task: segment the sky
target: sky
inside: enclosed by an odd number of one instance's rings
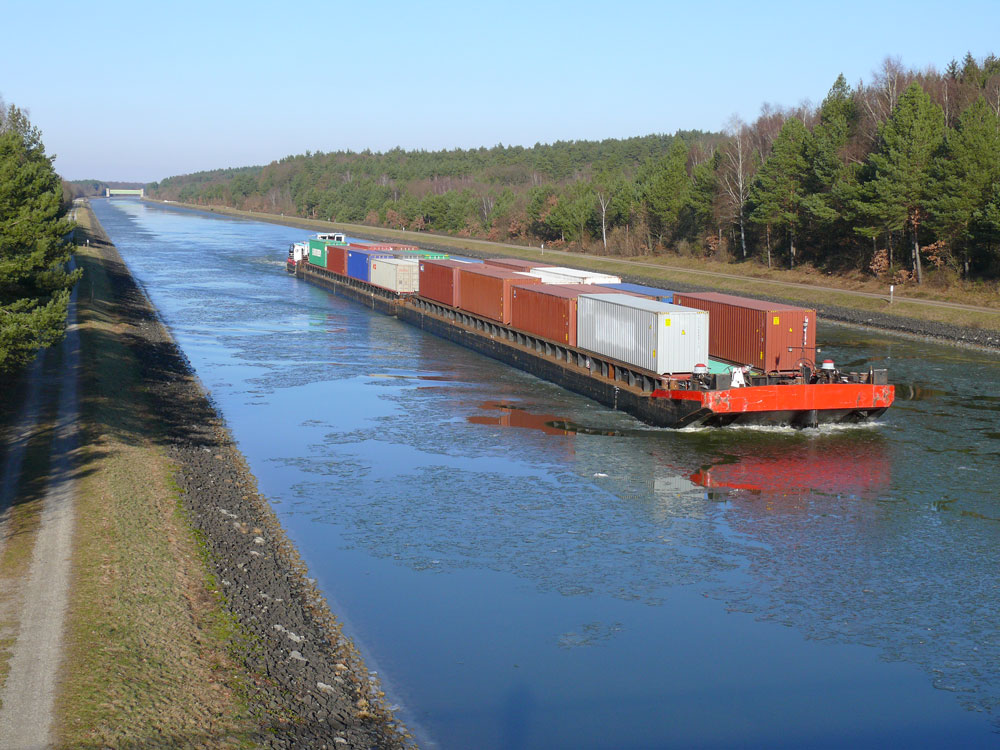
[[[0,98],[27,110],[63,178],[149,182],[199,170],[262,164],[307,151],[470,148],[618,138],[691,129],[721,130],[733,115],[752,122],[765,102],[785,107],[822,100],[840,72],[852,85],[869,80],[887,56],[898,57],[906,68],[943,70],[951,59],[1000,53],[1000,4],[997,0],[788,2],[718,0],[712,3],[623,0],[560,2],[516,0],[494,3],[288,0],[273,2],[214,0],[106,0],[91,3],[3,0],[0,52]]]

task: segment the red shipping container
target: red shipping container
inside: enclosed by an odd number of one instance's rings
[[[535,261],[513,258],[490,258],[484,260],[484,265],[511,270],[525,272],[538,268],[545,268],[552,267],[552,264],[542,263]]]
[[[541,283],[540,279],[534,279],[516,271],[476,264],[458,263],[461,267],[459,271],[461,290],[459,308],[505,324],[510,324],[512,315],[513,286],[520,284]]]
[[[341,245],[327,245],[327,270],[345,276],[347,275],[347,261],[348,247]]]
[[[420,296],[454,307],[459,307],[460,297],[460,289],[459,270],[468,265],[457,261],[436,259],[432,260],[421,260],[419,264],[419,292]]]
[[[374,243],[366,242],[352,242],[347,246],[352,249],[372,249]]]
[[[675,293],[674,304],[709,311],[709,354],[713,357],[744,365],[750,365],[761,370],[789,372],[797,371],[804,362],[815,366],[816,310],[717,293]]]
[[[594,285],[580,285],[522,284],[514,284],[513,293],[511,325],[515,328],[553,341],[571,346],[577,346],[577,299],[581,294],[596,294]],[[650,297],[633,293],[626,293],[630,296]]]

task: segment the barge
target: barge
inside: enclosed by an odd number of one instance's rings
[[[885,369],[870,369],[865,372],[839,372],[828,359],[818,368],[800,355],[796,371],[764,371],[737,363],[717,361],[696,365],[690,373],[662,373],[514,327],[506,317],[490,317],[412,292],[398,292],[334,270],[311,263],[290,248],[287,270],[297,277],[326,288],[342,296],[580,394],[657,427],[674,428],[743,425],[789,426],[799,428],[867,422],[882,415],[894,400],[894,391]]]

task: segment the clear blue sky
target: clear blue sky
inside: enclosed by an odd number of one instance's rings
[[[64,178],[147,181],[204,169],[259,164],[306,151],[462,148],[667,133],[682,129],[720,130],[733,113],[751,121],[765,101],[784,106],[820,101],[841,71],[851,84],[869,80],[885,56],[898,56],[906,67],[943,69],[951,58],[1000,54],[1000,4],[995,0],[942,2],[857,0],[838,2],[641,2],[634,0],[558,2],[307,2],[109,0],[83,3],[5,0],[0,58],[0,97],[28,110]]]

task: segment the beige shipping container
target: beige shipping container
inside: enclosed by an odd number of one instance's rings
[[[412,293],[419,291],[419,264],[417,260],[393,258],[380,258],[370,260],[370,283],[400,293]]]

